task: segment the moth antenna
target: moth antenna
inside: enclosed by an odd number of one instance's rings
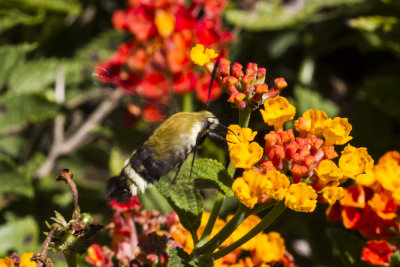
[[[232,133],[236,136],[240,143],[240,141],[241,141],[238,135],[233,131],[224,125],[220,123],[218,123],[218,127],[219,126]]]
[[[212,87],[213,83],[215,79],[216,72],[219,64],[220,58],[217,58],[217,60],[212,72],[211,77],[210,85],[209,88],[207,104],[207,110],[209,110],[210,99]]]

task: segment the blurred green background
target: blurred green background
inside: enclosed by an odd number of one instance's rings
[[[0,0],[0,241],[0,258],[14,252],[39,251],[46,229],[45,223],[57,210],[68,217],[72,210],[72,199],[67,186],[54,182],[61,168],[71,168],[78,186],[81,210],[94,214],[95,222],[105,225],[110,221],[112,212],[108,206],[105,194],[105,184],[108,177],[118,172],[125,158],[148,137],[155,126],[145,122],[128,123],[126,102],[138,96],[125,94],[78,144],[49,159],[54,141],[54,126],[57,120],[64,120],[66,139],[74,135],[98,108],[114,94],[113,89],[101,86],[92,74],[98,60],[106,60],[128,36],[113,29],[110,21],[113,11],[126,8],[126,1],[92,0]],[[375,160],[388,150],[400,150],[400,60],[400,1],[394,0],[261,0],[231,1],[224,13],[224,23],[238,35],[230,48],[230,60],[242,63],[254,62],[267,68],[267,83],[272,85],[275,77],[284,77],[289,85],[282,94],[296,104],[298,115],[311,108],[323,109],[331,116],[348,117],[353,127],[351,145],[366,147]],[[321,205],[314,214],[299,214],[288,211],[272,226],[285,237],[288,250],[293,253],[299,266],[361,266],[356,255],[364,241],[359,236],[327,223],[324,214],[325,206]],[[231,113],[225,95],[212,104],[212,110],[226,125],[237,120]],[[167,209],[159,197],[151,198],[154,192],[142,197],[145,207]],[[214,149],[215,145],[208,141],[202,154],[220,157],[225,148],[222,143],[216,143],[221,149]],[[66,89],[64,102],[55,96],[55,89],[64,80]],[[254,115],[251,121],[252,128],[262,132],[264,128],[260,118]],[[305,239],[311,252],[299,251],[296,245]],[[98,238],[99,243],[107,243],[109,236],[103,231]],[[38,172],[45,162],[52,164],[47,172]],[[61,255],[53,255],[57,259],[63,260]],[[197,102],[199,110],[205,106]],[[55,259],[57,267],[63,265]]]

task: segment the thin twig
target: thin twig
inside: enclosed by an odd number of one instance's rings
[[[92,113],[88,118],[84,124],[75,132],[75,134],[66,139],[61,143],[56,146],[52,146],[48,155],[46,159],[43,163],[38,169],[36,173],[36,178],[40,179],[47,175],[52,169],[58,157],[69,154],[74,151],[86,140],[94,126],[101,122],[117,105],[125,93],[120,89],[115,90],[109,95],[103,101]]]
[[[56,177],[56,181],[64,181],[70,188],[71,193],[72,193],[74,205],[74,211],[73,209],[72,219],[74,220],[78,220],[80,216],[80,209],[78,203],[78,192],[77,187],[73,180],[73,175],[70,171],[69,169],[63,169],[60,174],[60,175]]]
[[[52,267],[54,266],[50,258],[47,257],[47,253],[48,247],[50,243],[54,233],[57,228],[57,226],[53,225],[45,240],[42,245],[41,250],[41,252],[39,253],[34,254],[30,261],[33,261],[37,263],[35,264],[39,267]]]

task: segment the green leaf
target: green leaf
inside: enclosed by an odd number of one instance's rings
[[[0,97],[0,133],[8,130],[17,128],[22,127],[28,123],[37,123],[48,119],[53,118],[58,114],[59,107],[56,103],[49,100],[41,94],[18,94],[8,93]]]
[[[340,255],[339,255],[342,262],[345,266],[352,266],[365,267],[370,266],[361,260],[361,252],[366,243],[365,240],[360,237],[354,233],[350,232],[350,231],[332,227],[327,230],[327,235],[334,245],[339,251]]]
[[[16,218],[8,214],[6,223],[0,226],[0,240],[3,240],[0,243],[0,255],[4,256],[11,251],[14,251],[20,255],[25,252],[39,251],[40,249],[37,244],[38,244],[38,240],[39,232],[38,227],[33,217],[29,216],[22,218]]]
[[[5,156],[0,156],[0,169],[2,184],[0,187],[0,198],[6,193],[12,193],[26,196],[31,197],[33,194],[33,188],[30,182],[30,178],[25,171],[24,168],[19,167],[9,158]]]
[[[211,159],[198,159],[194,164],[192,173],[192,177],[195,181],[195,186],[198,188],[213,188],[217,189],[222,193],[227,196],[233,196],[233,192],[232,192],[231,188],[233,181],[232,177],[228,173],[224,166],[219,162],[215,160]]]
[[[56,69],[59,64],[58,60],[54,59],[39,59],[41,60],[29,61],[19,65],[10,75],[8,84],[11,90],[16,93],[27,93],[43,91],[49,87],[54,83],[56,76]]]
[[[319,19],[330,18],[329,14],[336,11],[333,8],[346,7],[348,11],[349,6],[362,3],[365,0],[305,0],[301,2],[295,1],[273,0],[275,1],[257,1],[251,9],[235,8],[228,8],[224,15],[227,21],[237,26],[239,26],[245,29],[254,31],[282,29],[297,26]],[[294,4],[287,4],[289,3],[296,3]]]
[[[78,15],[81,11],[81,7],[78,1],[72,0],[50,0],[52,1],[44,0],[2,0],[0,3],[0,8],[13,8],[27,10],[46,10],[60,12],[65,12],[63,13]]]
[[[45,13],[43,11],[39,11],[38,13],[33,15],[26,13],[19,11],[21,10],[13,9],[7,9],[9,10],[2,9],[4,10],[0,10],[0,33],[19,24],[32,25],[40,23],[44,20],[45,16],[44,17]]]
[[[111,176],[114,176],[119,175],[123,166],[124,166],[124,163],[127,158],[126,156],[123,156],[119,148],[115,146],[113,147],[112,147],[109,160],[109,167]]]
[[[190,257],[182,248],[178,247],[173,247],[169,248],[169,262],[168,266],[181,267],[193,267],[200,266],[194,262]]]
[[[393,267],[400,266],[400,252],[397,250],[392,254],[390,262],[390,267]]]
[[[3,154],[8,155],[15,158],[19,156],[20,151],[22,148],[24,144],[25,140],[22,138],[18,136],[5,136],[1,138],[0,139],[0,155]]]
[[[10,74],[15,67],[21,62],[25,59],[25,55],[29,52],[36,48],[36,44],[30,44],[24,43],[26,44],[14,45],[8,45],[0,47],[0,89],[4,85]]]
[[[295,103],[297,110],[296,112],[299,116],[309,109],[319,109],[325,111],[329,117],[333,117],[337,116],[340,110],[338,106],[332,101],[328,99],[324,99],[318,92],[314,91],[304,88],[300,87],[296,87],[294,90],[295,99]]]

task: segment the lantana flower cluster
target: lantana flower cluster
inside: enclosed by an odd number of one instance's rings
[[[217,71],[215,79],[229,95],[228,102],[241,109],[248,107],[255,110],[260,105],[267,99],[276,97],[287,84],[284,78],[276,78],[274,87],[270,90],[265,82],[266,69],[261,67],[254,63],[249,63],[244,71],[243,67],[240,63],[236,62],[231,66],[231,62],[227,59],[223,57],[220,57],[219,65]],[[200,66],[204,66],[211,73],[214,67],[212,60],[218,56],[213,49],[207,48],[200,44],[197,44],[191,51],[191,58],[194,63]]]
[[[190,1],[190,5],[180,0],[159,0],[155,1],[131,0],[126,10],[119,10],[115,12],[112,18],[113,25],[117,30],[129,32],[135,36],[129,42],[121,44],[115,53],[107,61],[99,63],[96,69],[97,78],[102,82],[114,84],[130,93],[136,94],[146,97],[148,103],[142,113],[145,119],[152,121],[159,120],[161,111],[160,106],[168,105],[172,93],[183,94],[190,92],[195,92],[199,100],[206,102],[208,97],[208,86],[211,78],[202,70],[195,72],[189,56],[190,50],[194,43],[199,43],[216,48],[223,53],[228,52],[226,47],[232,38],[230,32],[222,28],[222,10],[227,1],[200,0]],[[216,85],[210,99],[215,99],[220,94],[220,88]],[[152,111],[146,112],[147,108]]]
[[[215,267],[222,267],[233,266],[237,267],[256,266],[274,266],[274,264],[290,267],[294,267],[295,266],[293,258],[286,250],[283,238],[276,232],[270,232],[268,233],[260,233],[237,249],[219,259],[213,262]],[[257,215],[249,215],[235,230],[221,246],[220,249],[234,243],[246,234],[262,220]],[[189,254],[194,250],[193,242],[188,231],[178,222],[171,227],[171,233],[174,240],[181,244],[184,250]],[[226,221],[218,218],[211,233],[210,238],[214,237],[233,217],[232,215],[227,217]],[[203,212],[200,226],[197,231],[198,236],[202,235],[210,216],[209,212]]]
[[[370,174],[373,163],[365,148],[356,148],[349,145],[344,149],[338,165],[332,160],[338,157],[334,145],[342,145],[351,140],[350,132],[352,128],[347,119],[338,117],[330,119],[324,111],[318,110],[308,110],[299,119],[294,122],[295,130],[300,134],[296,137],[292,129],[283,130],[283,124],[295,117],[295,107],[290,104],[286,98],[279,96],[266,100],[261,114],[266,124],[275,128],[264,136],[265,143],[263,147],[253,140],[257,133],[248,128],[242,128],[237,125],[231,125],[227,137],[230,158],[236,168],[243,169],[242,176],[236,179],[231,187],[240,201],[251,209],[258,203],[263,203],[271,199],[280,201],[285,199],[285,205],[293,210],[300,212],[312,212],[316,207],[317,202],[326,202],[333,204],[345,196],[345,191],[340,185],[349,178],[357,180]]]
[[[366,238],[370,240],[362,252],[362,259],[370,264],[377,265],[389,266],[391,256],[397,248],[400,235],[399,213],[400,201],[400,153],[396,151],[391,151],[382,156],[376,165],[372,166],[366,174],[357,176],[356,183],[348,187],[345,191],[347,196],[337,202],[328,209],[327,214],[329,220],[337,221],[341,220],[346,228],[356,230]],[[371,159],[367,164],[374,165]]]
[[[141,204],[137,197],[131,197],[130,202],[120,203],[111,200],[110,205],[115,211],[112,223],[106,228],[113,233],[112,244],[112,249],[95,243],[88,247],[86,261],[94,266],[113,267],[113,259],[125,266],[133,263],[138,264],[132,266],[168,266],[168,248],[181,246],[188,254],[193,251],[194,245],[189,231],[182,226],[176,213],[172,212],[166,215],[162,215],[158,211],[150,210],[141,210]],[[263,266],[267,263],[273,264],[281,263],[288,267],[295,267],[293,257],[286,251],[283,238],[277,232],[271,232],[267,234],[261,233],[231,253],[215,261],[215,266]],[[251,215],[242,223],[222,245],[222,247],[228,246],[241,238],[260,222],[260,218],[255,215]],[[202,216],[201,223],[197,231],[198,236],[202,235],[211,214],[205,211]],[[217,219],[212,230],[211,237],[218,233],[226,224],[225,220]],[[227,222],[233,217],[229,215]]]

